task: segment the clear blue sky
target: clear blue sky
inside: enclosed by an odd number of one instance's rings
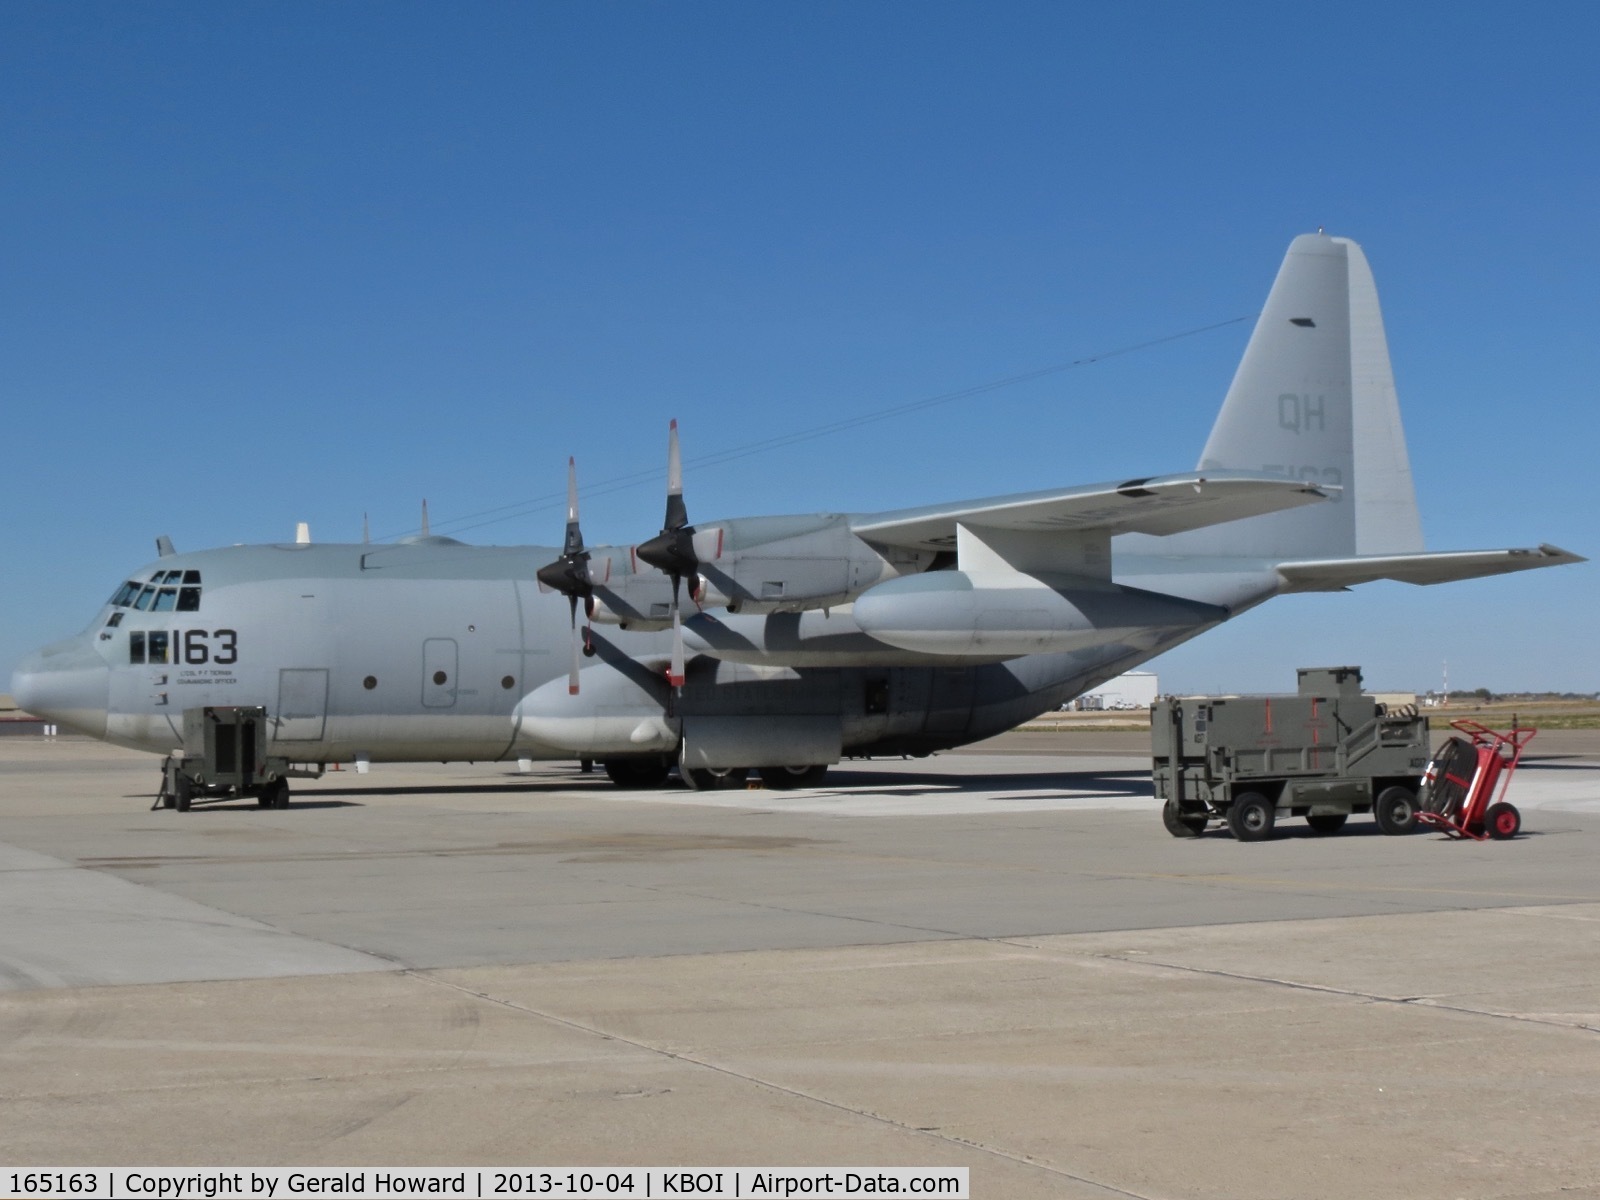
[[[1593,5],[885,3],[10,3],[0,6],[0,391],[6,507],[0,673],[36,645],[76,631],[164,532],[184,548],[289,538],[303,519],[318,540],[358,540],[365,511],[378,538],[411,532],[426,496],[438,531],[499,543],[559,541],[566,455],[578,455],[590,541],[637,542],[659,528],[666,420],[680,418],[688,460],[1257,311],[1290,237],[1320,226],[1363,243],[1379,282],[1428,541],[1432,549],[1554,544],[1600,554],[1595,480],[1600,188],[1600,9]],[[1191,468],[1249,333],[1245,324],[687,474],[691,516],[883,508]],[[1435,588],[1374,584],[1349,595],[1281,599],[1157,662],[1165,688],[1289,689],[1296,664],[1359,662],[1376,686],[1427,688],[1448,657],[1453,686],[1597,690],[1595,565]],[[645,482],[609,492],[600,483],[639,471]]]

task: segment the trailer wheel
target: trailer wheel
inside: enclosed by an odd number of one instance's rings
[[[1248,791],[1235,798],[1228,811],[1227,821],[1237,841],[1262,841],[1272,835],[1275,821],[1275,805],[1263,795]]]
[[[1489,836],[1496,840],[1505,840],[1515,837],[1520,830],[1520,813],[1511,803],[1499,802],[1490,806],[1485,815],[1485,829]]]
[[[1319,835],[1324,835],[1336,833],[1343,827],[1347,819],[1347,814],[1325,814],[1321,815],[1307,815],[1306,820],[1309,827]]]
[[[1183,812],[1175,799],[1168,799],[1164,804],[1162,810],[1162,818],[1164,826],[1171,835],[1180,838],[1191,838],[1201,836],[1207,824],[1206,814],[1187,814]]]
[[[178,811],[189,811],[191,807],[194,789],[191,780],[180,772],[176,772],[173,779],[173,807]]]
[[[1403,835],[1413,832],[1417,824],[1417,810],[1415,794],[1408,789],[1400,786],[1392,786],[1380,793],[1373,807],[1374,818],[1380,830],[1387,835]]]

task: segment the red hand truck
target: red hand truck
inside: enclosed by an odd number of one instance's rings
[[[1501,733],[1472,720],[1460,719],[1451,722],[1451,726],[1467,736],[1447,739],[1424,771],[1418,819],[1439,828],[1448,837],[1477,840],[1513,838],[1520,830],[1520,812],[1503,798],[1526,746],[1538,730],[1513,726],[1509,733]],[[1491,802],[1498,782],[1499,798]]]

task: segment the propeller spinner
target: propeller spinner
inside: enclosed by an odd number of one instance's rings
[[[694,527],[689,524],[682,492],[682,475],[677,420],[672,419],[669,429],[667,504],[663,527],[660,534],[635,548],[638,558],[669,575],[672,583],[671,611],[673,632],[672,656],[668,676],[669,685],[680,688],[684,681],[684,649],[680,610],[680,593],[683,581],[688,578],[692,594],[697,586],[696,573],[699,563],[693,544]]]
[[[569,457],[568,510],[566,529],[561,557],[537,570],[536,577],[540,583],[568,597],[572,634],[572,653],[569,677],[569,694],[578,695],[581,648],[581,637],[576,624],[576,614],[580,599],[587,602],[593,594],[589,571],[589,553],[585,547],[579,523],[575,460]]]

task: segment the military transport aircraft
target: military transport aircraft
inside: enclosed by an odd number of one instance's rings
[[[812,783],[844,756],[924,754],[998,734],[1280,593],[1335,590],[1380,578],[1430,584],[1584,560],[1557,547],[1425,553],[1376,289],[1359,245],[1319,233],[1293,240],[1195,471],[878,513],[748,517],[691,524],[682,493],[675,422],[669,436],[668,504],[661,534],[634,546],[585,546],[572,477],[564,547],[482,547],[428,534],[388,544],[276,544],[178,554],[161,538],[161,557],[127,577],[85,632],[29,657],[12,678],[16,700],[34,714],[117,744],[169,755],[183,740],[183,713],[206,706],[263,706],[271,737],[250,791],[265,806],[288,804],[287,779],[339,762],[597,759],[621,787],[659,787],[675,766],[685,784],[706,789],[756,768],[771,785]]]

